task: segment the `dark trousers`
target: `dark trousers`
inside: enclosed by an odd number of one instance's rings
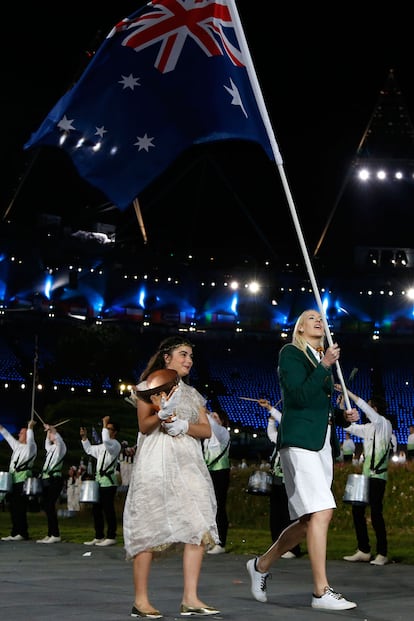
[[[43,479],[42,503],[42,507],[46,514],[48,527],[48,536],[60,537],[60,531],[58,521],[56,505],[63,487],[63,477],[52,477],[48,479]]]
[[[117,532],[117,519],[115,509],[115,497],[118,486],[100,487],[99,488],[99,503],[93,503],[92,511],[93,515],[95,532],[95,538],[100,539],[105,538],[105,527],[104,520],[106,520],[107,526],[107,539],[115,539]]]
[[[226,506],[227,504],[227,495],[230,482],[230,468],[221,469],[221,470],[211,471],[210,472],[215,492],[217,504],[216,522],[221,546],[225,547],[226,543],[229,523]]]
[[[292,523],[289,513],[288,506],[288,499],[285,486],[284,484],[272,484],[269,501],[270,503],[269,511],[271,536],[273,542],[276,541],[283,530]],[[298,557],[301,553],[299,544],[290,550],[290,551]]]
[[[373,478],[369,478],[369,504],[371,516],[371,524],[376,536],[376,553],[386,556],[388,551],[386,527],[383,515],[383,500],[385,492],[386,481],[381,479]],[[358,547],[361,551],[367,553],[371,551],[366,518],[365,514],[366,506],[362,505],[352,505],[352,512]]]
[[[13,483],[13,487],[8,497],[10,508],[10,512],[12,525],[11,536],[21,535],[25,539],[29,538],[27,517],[28,501],[28,496],[23,492],[24,482],[19,483]]]

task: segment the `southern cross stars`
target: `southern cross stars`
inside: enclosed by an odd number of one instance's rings
[[[231,78],[229,78],[230,80],[231,88],[225,85],[223,85],[226,90],[232,95],[232,99],[231,104],[240,106],[240,107],[244,114],[247,119],[247,115],[248,116],[243,104],[239,91],[237,87]]]
[[[123,89],[129,88],[133,91],[136,86],[140,86],[139,82],[139,78],[135,78],[132,74],[132,73],[128,76],[122,76],[122,79],[118,82],[123,85]]]
[[[104,134],[107,133],[108,130],[105,129],[104,126],[100,126],[102,127],[96,127],[96,130],[95,135],[97,135],[101,138],[103,138]]]
[[[153,137],[149,138],[145,132],[145,135],[142,137],[137,136],[137,142],[133,144],[135,145],[133,146],[138,146],[138,151],[144,150],[149,151],[149,147],[155,147],[155,145],[151,143],[154,139]]]
[[[70,119],[70,120],[64,115],[57,125],[57,127],[63,131],[65,131],[74,130],[75,128],[72,124],[74,120],[75,119]]]

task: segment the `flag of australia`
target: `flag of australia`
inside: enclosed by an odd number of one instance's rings
[[[153,0],[143,8],[114,26],[75,85],[60,99],[25,145],[25,149],[42,145],[58,147],[69,155],[81,176],[104,193],[120,210],[124,209],[182,153],[192,145],[214,141],[235,139],[253,141],[261,144],[270,158],[274,159],[272,148],[249,75],[246,54],[241,41],[245,41],[233,0]]]

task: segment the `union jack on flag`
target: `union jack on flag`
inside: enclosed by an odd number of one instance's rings
[[[76,84],[60,99],[25,145],[25,149],[45,145],[61,148],[69,155],[81,176],[100,190],[121,209],[126,209],[143,190],[173,163],[176,158],[192,145],[222,140],[247,140],[260,143],[270,158],[274,160],[274,154],[248,73],[239,30],[240,20],[234,21],[235,9],[234,0],[152,0],[143,8],[115,25]]]

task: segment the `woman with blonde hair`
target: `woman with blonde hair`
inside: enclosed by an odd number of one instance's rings
[[[339,443],[335,430],[335,418],[342,426],[345,422],[343,412],[332,406],[333,383],[332,366],[339,360],[340,349],[337,343],[333,344],[324,351],[324,326],[321,314],[314,310],[306,310],[299,317],[294,328],[292,342],[282,347],[279,353],[278,375],[283,399],[283,415],[279,426],[278,443],[288,499],[290,516],[293,521],[265,553],[247,562],[247,569],[251,579],[251,592],[258,601],[267,602],[266,582],[271,566],[289,550],[306,538],[307,547],[313,575],[313,594],[310,605],[314,608],[329,610],[343,610],[355,608],[357,603],[349,601],[330,586],[326,571],[326,556],[328,528],[336,505],[331,489],[333,474],[334,456],[339,455]],[[346,412],[350,419],[358,420],[358,414],[354,409]]]

